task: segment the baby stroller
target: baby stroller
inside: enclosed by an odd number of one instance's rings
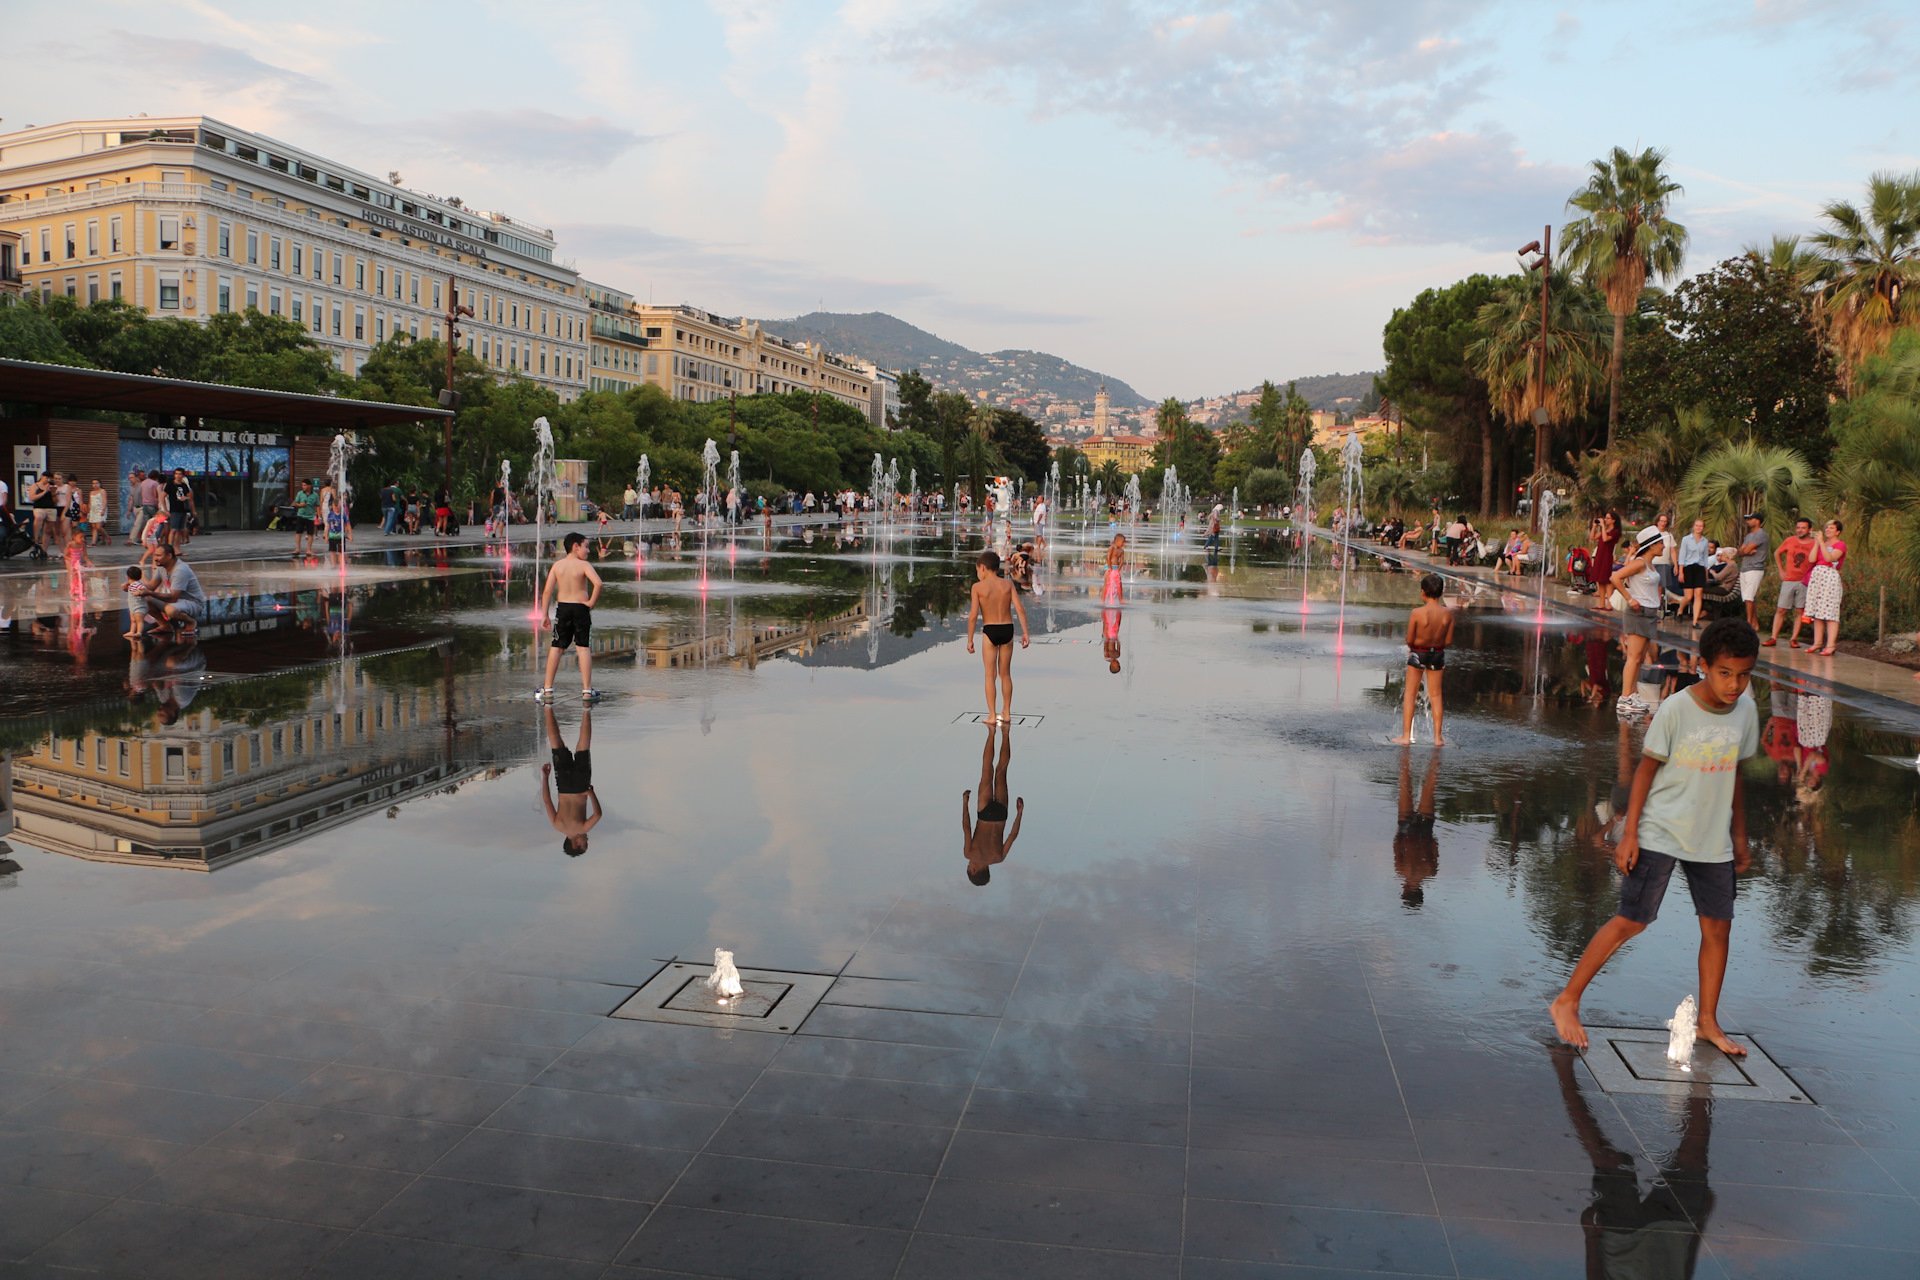
[[[9,513],[0,513],[0,560],[24,554],[38,560],[47,559],[47,553],[33,538],[30,524],[23,520],[14,519]]]
[[[1586,548],[1576,546],[1569,551],[1565,559],[1565,569],[1572,589],[1582,594],[1594,594],[1598,589],[1598,584],[1591,579],[1592,565],[1591,553]]]

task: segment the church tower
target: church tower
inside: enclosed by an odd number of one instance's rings
[[[1109,413],[1110,409],[1110,397],[1106,386],[1101,384],[1095,398],[1094,421],[1093,433],[1096,437],[1108,435],[1110,431]]]

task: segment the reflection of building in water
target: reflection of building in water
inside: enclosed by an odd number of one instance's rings
[[[682,634],[678,626],[658,627],[644,641],[644,664],[651,667],[676,668],[728,665],[754,667],[764,659],[785,654],[800,658],[810,655],[824,642],[863,632],[870,621],[868,602],[862,598],[846,609],[827,618],[807,620],[741,620],[713,625],[702,635],[696,623],[691,633]],[[596,637],[595,657],[602,656]]]
[[[303,706],[257,724],[188,706],[174,725],[54,735],[14,760],[10,794],[21,843],[85,859],[215,870],[349,820],[357,814],[472,777],[515,753],[501,727],[464,715],[455,726],[447,715],[450,691],[456,707],[482,705],[478,675],[398,690],[368,681],[357,663],[331,681],[315,680]]]

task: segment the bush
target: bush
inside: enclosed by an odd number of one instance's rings
[[[1851,548],[1844,571],[1845,589],[1842,606],[1841,634],[1843,638],[1872,642],[1879,636],[1880,591],[1885,590],[1887,636],[1920,630],[1920,576],[1914,573],[1912,560],[1902,547],[1877,545],[1867,550]]]

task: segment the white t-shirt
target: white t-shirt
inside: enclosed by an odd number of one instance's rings
[[[1687,861],[1722,862],[1732,861],[1730,818],[1739,763],[1759,750],[1758,715],[1750,693],[1744,693],[1732,707],[1722,712],[1707,711],[1689,689],[1664,700],[1649,726],[1644,741],[1644,755],[1662,762],[1642,811],[1638,829],[1640,847]]]
[[[0,508],[6,507],[8,503],[8,497],[10,492],[9,487],[6,482],[0,480]]]

